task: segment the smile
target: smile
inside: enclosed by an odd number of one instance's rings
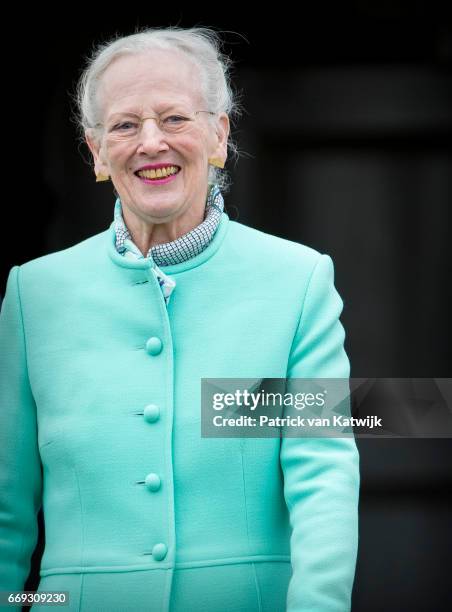
[[[177,174],[179,173],[181,169],[175,166],[167,166],[169,167],[160,168],[156,170],[152,169],[141,170],[136,172],[135,174],[139,179],[142,183],[156,185],[163,184],[167,183],[175,179]]]
[[[167,166],[169,167],[164,167],[156,169],[148,169],[137,171],[136,174],[138,177],[152,180],[166,178],[173,175],[177,174],[180,170],[180,168],[173,166]]]

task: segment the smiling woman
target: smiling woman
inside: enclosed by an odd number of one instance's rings
[[[86,139],[94,157],[95,171],[110,176],[122,203],[124,219],[136,239],[139,248],[145,255],[153,244],[174,240],[202,222],[208,190],[208,158],[214,158],[226,163],[229,120],[227,113],[207,110],[203,114],[198,110],[205,104],[203,95],[198,85],[201,80],[200,68],[196,62],[181,51],[157,48],[136,54],[116,57],[100,75],[97,95],[98,113],[102,119],[94,128],[86,128]],[[173,178],[159,181],[145,180],[136,174],[137,170],[149,167],[153,168],[177,166],[180,170]]]
[[[223,206],[228,180],[223,168],[229,152],[237,152],[230,133],[231,118],[239,109],[227,76],[231,61],[222,53],[219,34],[207,28],[147,29],[100,45],[88,62],[77,89],[80,129],[92,154],[94,171],[99,181],[111,178],[116,196],[110,227],[67,249],[12,267],[0,316],[0,591],[23,590],[37,538],[36,514],[42,504],[45,524],[45,547],[40,567],[39,591],[69,591],[68,611],[144,612],[149,611],[346,612],[350,607],[358,540],[359,458],[354,438],[201,437],[201,379],[348,378],[351,367],[344,349],[344,330],[339,319],[343,305],[334,285],[334,265],[329,255],[230,220]]]

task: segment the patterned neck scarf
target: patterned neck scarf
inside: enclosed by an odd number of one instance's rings
[[[153,271],[159,283],[167,305],[176,284],[174,280],[163,272],[159,266],[167,266],[183,262],[201,253],[210,243],[219,225],[224,208],[224,200],[217,184],[210,185],[205,210],[204,219],[202,223],[177,239],[169,242],[152,246],[145,257],[153,261]],[[122,204],[118,196],[114,209],[114,224],[116,236],[116,248],[119,253],[126,257],[134,259],[144,259],[143,255],[133,241],[130,233],[124,221],[122,213]]]

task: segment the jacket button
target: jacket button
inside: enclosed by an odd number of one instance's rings
[[[162,348],[162,341],[157,337],[152,337],[147,340],[146,345],[146,351],[151,355],[157,355],[161,352]]]
[[[150,404],[144,407],[144,418],[147,422],[152,423],[153,423],[159,420],[160,414],[160,410],[158,406],[154,404]]]
[[[160,561],[164,559],[167,553],[167,546],[163,543],[158,543],[153,546],[152,551],[153,558],[157,561]]]
[[[159,490],[161,486],[161,480],[157,473],[151,473],[146,476],[145,480],[145,484],[146,486],[150,491],[154,492]]]

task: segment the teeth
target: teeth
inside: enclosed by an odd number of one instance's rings
[[[137,173],[141,177],[151,179],[166,177],[174,174],[178,172],[178,168],[174,166],[168,166],[170,167],[160,168],[156,170],[152,169],[142,170]]]

